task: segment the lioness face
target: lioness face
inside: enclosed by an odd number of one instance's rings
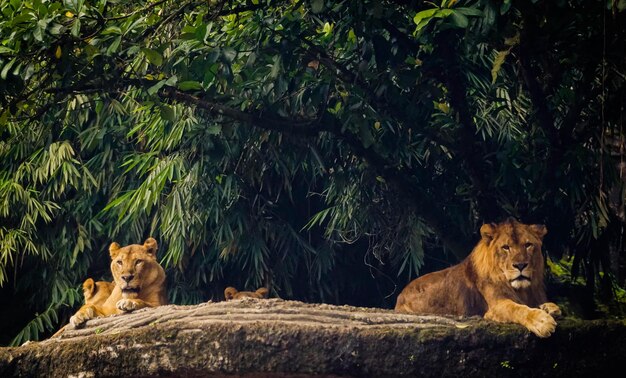
[[[490,224],[481,226],[481,234],[489,239],[495,255],[496,264],[502,272],[505,279],[511,287],[518,290],[530,287],[534,280],[543,280],[543,274],[544,264],[541,252],[542,240],[547,231],[544,225],[526,225],[513,220],[509,220],[499,224]]]
[[[144,284],[149,284],[152,280],[151,276],[155,271],[149,268],[151,264],[157,264],[156,259],[157,244],[156,240],[152,238],[148,238],[143,245],[134,244],[122,247],[117,243],[112,243],[109,248],[112,261],[111,264],[111,269],[115,282],[120,288],[125,298],[136,298]]]

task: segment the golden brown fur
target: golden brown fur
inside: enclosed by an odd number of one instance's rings
[[[227,287],[224,292],[225,299],[228,301],[233,299],[252,298],[262,299],[267,297],[269,293],[268,289],[263,287],[258,289],[254,292],[247,291],[243,291],[239,292],[233,287]]]
[[[108,298],[113,290],[115,286],[115,282],[101,281],[95,281],[91,278],[84,281],[83,286],[84,301],[86,305],[100,305],[104,303]]]
[[[548,337],[555,331],[556,323],[554,318],[560,315],[561,311],[557,305],[547,301],[543,282],[544,262],[541,250],[543,238],[547,232],[544,225],[527,225],[510,218],[504,222],[497,224],[485,224],[480,228],[481,239],[467,258],[459,264],[443,270],[427,274],[414,280],[405,287],[398,297],[395,309],[399,312],[422,314],[445,314],[466,316],[479,315],[494,321],[519,323],[540,337]]]
[[[88,306],[98,306],[104,303],[109,297],[115,286],[115,282],[101,281],[95,281],[91,278],[89,278],[84,281],[83,285],[84,303],[86,305],[81,308]],[[51,337],[53,338],[63,333],[67,325],[65,325],[54,334]],[[86,309],[82,311],[91,311]],[[91,312],[93,312],[92,308]]]
[[[129,312],[146,307],[152,307],[167,304],[167,297],[165,283],[165,272],[156,259],[157,243],[155,239],[149,237],[143,245],[135,244],[123,247],[116,243],[112,243],[109,248],[111,259],[111,269],[114,279],[115,285],[109,297],[102,304],[87,304],[79,309],[77,313],[70,318],[70,324],[76,327],[83,325],[88,320],[95,317]]]

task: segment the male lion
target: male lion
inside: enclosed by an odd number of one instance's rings
[[[157,243],[155,239],[149,237],[143,245],[135,244],[123,247],[116,243],[112,243],[109,248],[111,259],[111,271],[115,282],[115,286],[109,297],[102,304],[87,304],[81,307],[75,315],[70,318],[70,323],[75,327],[82,326],[87,320],[97,317],[128,312],[147,307],[152,307],[167,304],[167,297],[165,283],[165,272],[156,259]]]
[[[544,260],[541,252],[542,240],[547,232],[545,225],[527,225],[510,218],[500,224],[485,224],[480,228],[481,239],[467,258],[459,264],[437,272],[429,273],[410,282],[398,296],[395,310],[404,313],[431,314],[445,314],[465,316],[479,315],[494,321],[519,323],[540,337],[548,337],[555,331],[556,323],[554,319],[562,313],[556,304],[547,301],[543,280],[544,270]]]
[[[260,299],[267,298],[269,292],[267,288],[262,287],[258,289],[254,292],[246,291],[238,291],[233,287],[227,287],[224,292],[225,299],[227,301],[235,299],[250,298],[255,298]]]

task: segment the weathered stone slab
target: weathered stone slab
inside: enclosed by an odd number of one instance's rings
[[[75,377],[142,377],[165,376],[208,377],[304,377],[319,376],[386,377],[415,376],[434,377],[535,376],[566,377],[611,376],[623,369],[626,353],[626,321],[593,321],[560,320],[556,334],[547,339],[538,338],[520,326],[498,324],[476,318],[465,319],[397,314],[390,310],[306,303],[276,299],[264,300],[247,299],[240,301],[209,303],[192,306],[165,306],[89,321],[83,329],[67,329],[55,338],[14,348],[0,348],[0,377],[18,376]]]

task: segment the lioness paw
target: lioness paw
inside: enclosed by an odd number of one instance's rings
[[[131,299],[120,299],[116,304],[116,306],[120,311],[129,312],[136,310],[138,307],[136,302]]]
[[[69,322],[74,328],[78,328],[84,325],[86,321],[95,317],[96,317],[95,310],[91,307],[87,307],[85,308],[81,308],[76,314],[71,317]]]
[[[79,328],[84,325],[84,323],[89,319],[80,314],[76,314],[72,316],[71,315],[69,322],[74,328]]]
[[[529,330],[539,337],[545,338],[550,336],[555,330],[557,324],[553,317],[543,310],[537,309],[532,309],[527,318],[527,322],[524,324],[527,328]]]
[[[561,309],[555,303],[549,302],[547,302],[543,304],[538,307],[550,315],[554,318],[559,318],[562,314]]]

